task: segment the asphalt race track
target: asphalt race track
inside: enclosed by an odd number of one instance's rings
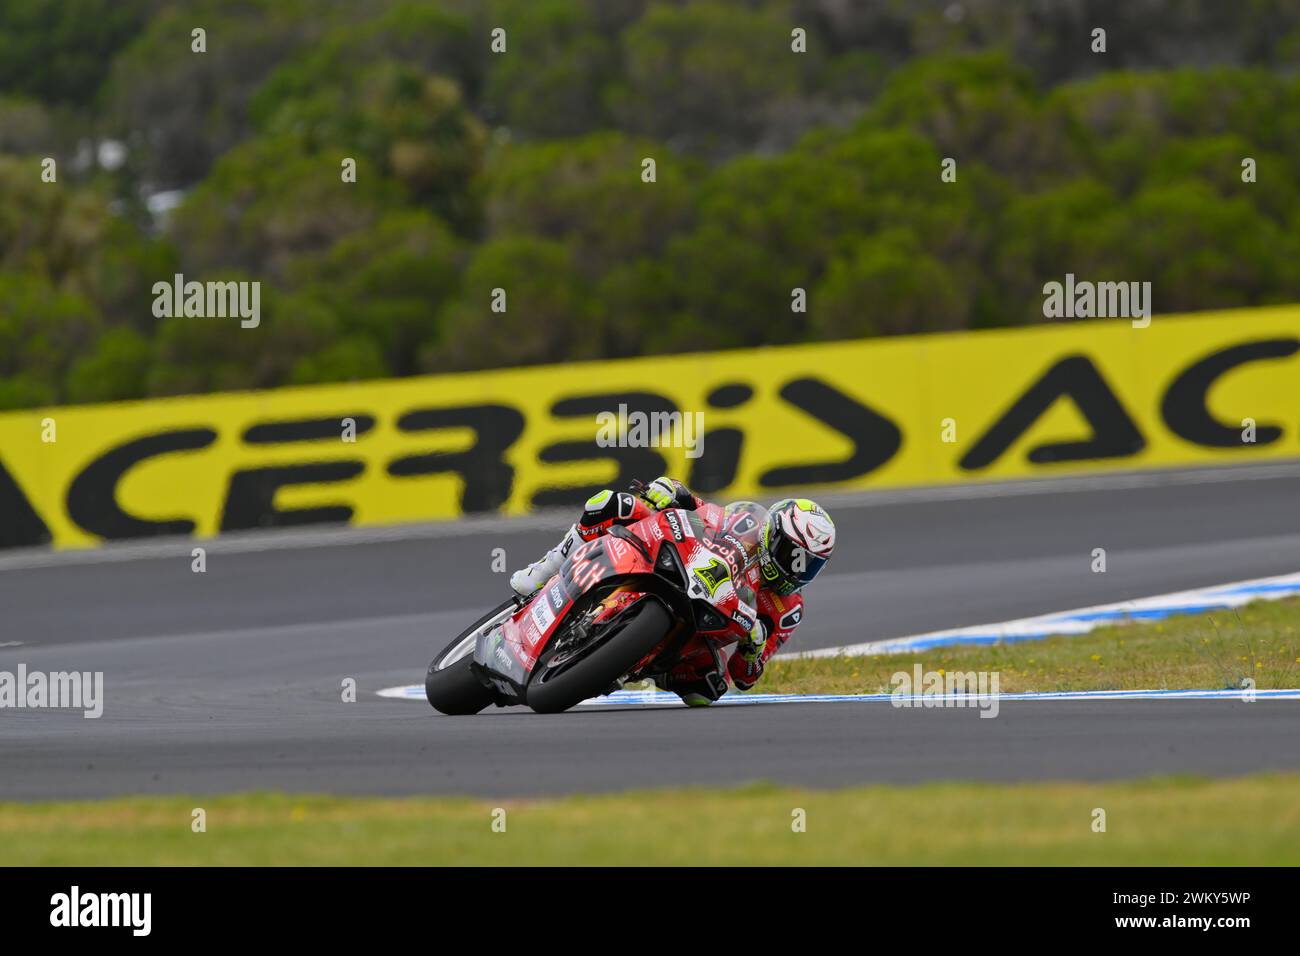
[[[105,716],[94,721],[74,712],[0,710],[0,800],[248,790],[391,794],[446,793],[509,796],[762,779],[807,786],[954,779],[1116,778],[1162,773],[1228,774],[1300,767],[1300,702],[1193,700],[1003,702],[997,720],[979,719],[977,709],[901,710],[882,703],[779,704],[726,708],[588,708],[547,718],[512,708],[469,718],[442,718],[422,703],[378,698],[379,688],[420,682],[432,652],[505,592],[505,576],[491,572],[492,548],[505,548],[511,566],[531,559],[555,539],[564,519],[553,515],[513,523],[502,520],[393,532],[278,532],[210,544],[205,575],[191,572],[190,541],[155,542],[72,557],[0,554],[0,669],[104,671]],[[830,499],[842,542],[831,568],[814,587],[797,643],[805,649],[895,637],[1300,570],[1300,463],[1247,468]],[[1107,549],[1108,573],[1090,572],[1092,548]],[[340,701],[341,682],[357,681],[357,702]]]

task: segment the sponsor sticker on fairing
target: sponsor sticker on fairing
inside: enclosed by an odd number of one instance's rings
[[[674,539],[680,542],[695,537],[694,530],[682,511],[674,509],[664,512],[664,514]]]
[[[548,598],[551,606],[555,613],[559,613],[563,608],[567,600],[560,582],[557,582],[550,587],[548,591]]]
[[[555,620],[556,614],[551,608],[550,603],[545,600],[538,600],[533,602],[531,613],[534,623],[540,633],[544,634]]]
[[[492,654],[505,673],[509,673],[513,668],[515,663],[512,657],[506,648],[503,641],[499,639],[495,642]]]

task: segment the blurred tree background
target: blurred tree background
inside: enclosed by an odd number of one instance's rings
[[[595,358],[1043,322],[1041,284],[1064,275],[1152,281],[1157,312],[1300,301],[1300,5],[1291,0],[946,0],[0,0],[0,409]],[[228,321],[153,317],[151,286],[181,271],[189,279],[261,279],[263,325],[254,333]],[[43,158],[57,159],[58,184],[40,182]],[[792,288],[808,290],[808,311],[791,312]],[[1242,158],[1257,161],[1258,183],[1242,183]],[[807,53],[791,52],[793,28],[807,30]],[[957,159],[957,182],[940,180],[943,158]],[[507,289],[508,312],[490,310],[495,287]],[[643,158],[656,159],[657,182],[641,181]],[[1106,29],[1106,53],[1091,51],[1093,28]],[[206,53],[191,52],[193,29],[206,30]],[[489,48],[495,27],[506,30],[506,53]],[[343,159],[356,160],[357,182],[341,181]]]

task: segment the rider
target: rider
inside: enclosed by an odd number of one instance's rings
[[[749,563],[746,573],[748,587],[755,593],[756,620],[747,639],[740,642],[725,664],[725,673],[719,672],[712,658],[684,661],[658,683],[662,688],[678,694],[689,705],[706,707],[727,691],[727,676],[741,690],[750,690],[761,677],[767,660],[782,646],[802,619],[803,599],[799,592],[819,574],[834,549],[835,527],[828,514],[813,501],[801,498],[780,500],[768,511],[760,533],[752,520],[753,535],[737,535],[752,542],[757,560]],[[555,574],[572,549],[605,533],[613,526],[632,524],[654,512],[676,507],[694,511],[707,505],[679,481],[664,475],[644,488],[640,496],[603,490],[588,500],[581,519],[567,531],[562,541],[539,560],[514,573],[509,581],[516,592],[527,598]],[[714,519],[727,530],[740,530],[751,502],[737,502],[726,506]]]

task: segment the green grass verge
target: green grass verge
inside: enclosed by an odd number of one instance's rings
[[[1136,689],[1188,689],[1241,688],[1244,677],[1254,678],[1257,689],[1300,687],[1300,599],[1255,602],[1240,609],[1101,628],[1088,634],[978,647],[971,646],[937,649],[918,654],[805,659],[775,657],[755,691],[783,693],[891,693],[891,676],[921,663],[923,671],[997,671],[1000,692]]]
[[[1179,778],[1100,784],[1053,783],[1018,785],[947,784],[812,791],[753,785],[732,790],[696,789],[499,803],[465,799],[370,799],[258,794],[200,798],[130,798],[99,802],[0,805],[0,863],[28,865],[199,865],[808,864],[1247,865],[1300,864],[1300,774],[1207,781]],[[191,812],[196,805],[206,810],[206,833],[191,832]],[[1106,810],[1106,832],[1092,831],[1095,807]],[[806,813],[806,833],[791,829],[796,808]],[[492,831],[495,808],[505,809],[505,832]]]

